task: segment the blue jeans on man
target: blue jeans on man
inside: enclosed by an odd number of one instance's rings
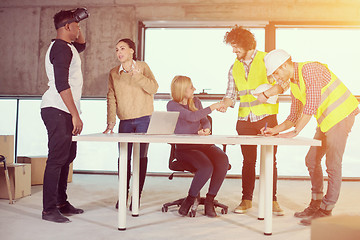
[[[349,116],[334,126],[328,131],[324,133],[318,127],[317,129],[314,138],[322,141],[322,146],[315,147],[311,147],[305,159],[311,179],[312,189],[312,200],[322,200],[320,208],[324,210],[332,210],[334,207],[339,197],[342,179],[342,160],[348,136],[351,131],[356,116]],[[321,165],[321,160],[324,155],[326,155],[326,170],[328,174],[328,185],[326,194],[323,198],[323,173]]]

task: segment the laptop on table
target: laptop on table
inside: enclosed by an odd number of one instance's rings
[[[150,121],[147,132],[144,134],[162,134],[160,135],[174,134],[174,132],[178,119],[180,113],[178,112],[157,111],[154,111],[150,119]]]

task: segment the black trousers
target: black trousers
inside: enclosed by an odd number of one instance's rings
[[[255,183],[255,168],[257,156],[257,145],[241,145],[241,149],[243,157],[242,178],[242,200],[252,200],[253,196],[253,192]],[[267,121],[268,127],[273,127],[278,125],[276,115],[270,115],[257,122],[243,121],[237,121],[236,129],[239,135],[255,135],[260,134],[260,129],[264,127]],[[277,146],[274,146],[274,163],[273,186],[273,200],[276,201],[277,183],[277,173],[276,160]]]
[[[76,142],[72,142],[72,128],[73,130],[72,117],[70,114],[55,108],[48,107],[41,109],[41,116],[47,129],[48,137],[48,157],[44,174],[43,193],[43,211],[47,212],[56,209],[56,205],[61,205],[67,201],[67,196],[66,192],[67,188],[67,182],[70,163],[76,158]]]

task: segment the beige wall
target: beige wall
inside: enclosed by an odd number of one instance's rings
[[[0,5],[0,47],[0,95],[41,95],[47,88],[47,81],[44,66],[44,56],[51,39],[55,37],[56,33],[53,26],[52,17],[58,10],[86,6],[91,14],[90,18],[82,22],[82,29],[87,41],[87,49],[82,55],[84,79],[84,96],[106,96],[108,71],[118,64],[114,52],[114,45],[118,39],[126,37],[136,39],[138,21],[156,20],[180,21],[184,20],[189,21],[301,21],[360,22],[360,0],[225,0],[72,0],[1,0]]]

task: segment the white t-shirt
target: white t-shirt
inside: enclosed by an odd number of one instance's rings
[[[72,54],[64,57],[69,57],[68,76],[68,84],[70,87],[75,105],[79,113],[81,112],[80,107],[80,101],[82,93],[83,79],[81,68],[81,59],[78,51],[73,44],[67,43],[62,40],[57,39],[51,43],[47,51],[45,58],[45,67],[47,75],[49,82],[48,84],[49,88],[42,97],[41,108],[51,107],[59,109],[68,113],[70,113],[62,99],[58,91],[55,80],[54,66],[51,61],[51,51],[55,43],[63,47],[65,52],[67,51],[66,47],[70,48]],[[68,66],[61,66],[66,68]]]

